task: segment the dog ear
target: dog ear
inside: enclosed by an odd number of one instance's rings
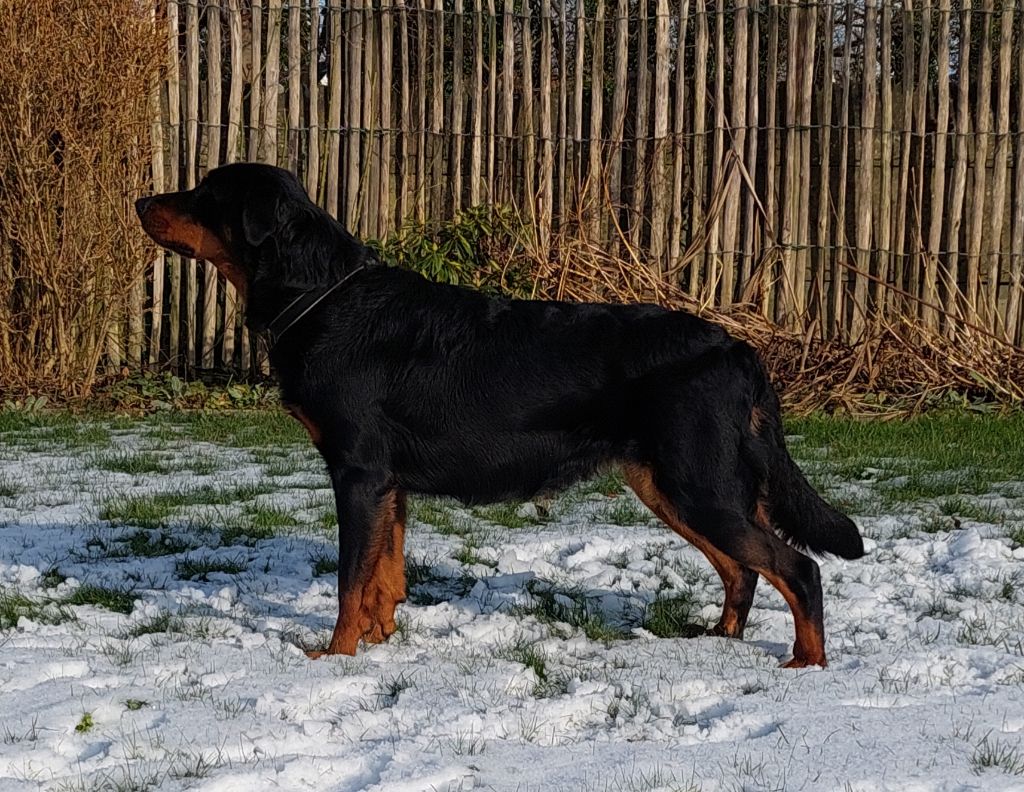
[[[245,201],[242,212],[242,227],[246,242],[254,247],[259,247],[270,237],[276,233],[281,222],[280,212],[281,204],[280,198],[275,195],[249,193]]]

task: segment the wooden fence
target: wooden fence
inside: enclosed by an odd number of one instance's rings
[[[571,233],[636,251],[642,265],[658,269],[712,306],[752,301],[783,326],[855,339],[878,321],[905,317],[945,332],[974,326],[1021,345],[1024,242],[1024,53],[1017,0],[845,0],[800,4],[765,0],[427,0],[161,0],[153,20],[167,31],[168,66],[152,93],[155,191],[193,187],[208,167],[246,159],[275,163],[296,171],[314,198],[362,237],[383,237],[407,220],[441,221],[482,202],[513,204],[544,244]],[[161,255],[147,278],[145,337],[124,349],[128,363],[244,367],[253,363],[253,344],[240,325],[235,295],[211,267]]]

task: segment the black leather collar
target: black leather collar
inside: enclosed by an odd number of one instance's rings
[[[309,313],[327,297],[360,272],[365,269],[365,265],[361,265],[349,273],[342,279],[325,290],[319,292],[313,291],[303,292],[291,302],[273,319],[268,324],[265,329],[269,348],[273,349],[277,344],[282,336]]]

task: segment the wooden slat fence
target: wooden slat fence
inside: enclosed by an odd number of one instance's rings
[[[477,203],[512,203],[545,247],[560,234],[583,235],[621,251],[629,243],[643,264],[660,271],[711,306],[749,301],[787,328],[855,339],[881,322],[905,318],[951,334],[972,325],[1019,344],[1024,343],[1024,16],[1017,0],[838,0],[808,4],[771,0],[177,0],[159,0],[153,21],[167,32],[168,65],[153,92],[154,189],[190,188],[211,167],[244,159],[274,163],[295,171],[313,197],[363,238],[386,236],[407,220],[442,221]],[[266,366],[241,324],[235,293],[211,268],[161,253],[138,292],[121,334],[119,358],[133,365],[245,369]]]

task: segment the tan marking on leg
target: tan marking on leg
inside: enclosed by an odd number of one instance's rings
[[[391,522],[390,530],[387,525],[381,525],[381,532],[388,538],[380,555],[371,581],[367,586],[364,602],[373,624],[369,632],[362,637],[369,643],[380,643],[396,631],[394,616],[396,605],[406,600],[406,584],[404,563],[405,493],[396,493],[393,511],[381,518]]]
[[[791,609],[794,617],[796,636],[792,659],[782,665],[787,668],[801,668],[814,665],[824,668],[828,666],[824,648],[824,638],[822,626],[809,617],[799,596],[791,590],[784,579],[766,570],[758,570],[782,595]]]
[[[737,562],[717,549],[704,537],[696,533],[680,520],[669,500],[657,487],[653,479],[653,472],[645,466],[628,465],[624,467],[625,477],[640,499],[663,521],[704,553],[723,579],[728,598],[720,623],[725,630],[738,628],[739,611],[729,612],[729,592],[737,586],[736,567],[743,568]],[[802,600],[788,585],[784,579],[765,565],[750,567],[764,577],[782,594],[793,614],[796,634],[792,660],[784,665],[790,668],[798,668],[810,665],[826,666],[823,625],[807,613]],[[764,501],[760,500],[755,518],[762,527],[770,525]]]
[[[711,561],[722,578],[725,594],[722,614],[717,624],[711,630],[712,634],[738,639],[742,639],[749,614],[757,579],[757,573],[744,567],[726,555],[720,553],[718,559],[726,561],[719,566],[715,561]]]
[[[705,555],[722,580],[725,593],[722,616],[712,633],[741,639],[749,610],[749,598],[745,590],[745,568],[733,559],[720,551],[706,538],[692,530],[687,524],[680,520],[673,506],[654,483],[653,473],[649,468],[638,465],[628,465],[623,468],[627,482],[637,495],[658,517],[683,538],[692,544]]]
[[[326,655],[342,654],[349,655],[355,655],[359,639],[370,627],[370,621],[363,612],[362,601],[363,590],[360,586],[356,591],[349,592],[339,598],[339,612],[331,639],[326,649],[322,651],[310,651],[305,654],[313,660]]]
[[[811,665],[828,666],[824,650],[824,634],[823,625],[807,615],[801,600],[788,586],[783,579],[775,575],[759,570],[783,596],[792,610],[794,616],[796,635],[793,659],[783,665],[788,668],[800,668]],[[758,526],[772,534],[776,533],[769,509],[767,492],[757,499],[753,520]]]
[[[339,614],[331,640],[326,650],[306,653],[312,659],[331,654],[355,654],[360,639],[370,643],[379,643],[388,638],[396,629],[394,614],[397,604],[405,600],[406,594],[404,563],[404,535],[406,512],[406,494],[393,489],[384,496],[379,506],[373,534],[375,541],[368,549],[365,567],[369,572],[352,590],[339,595]]]

